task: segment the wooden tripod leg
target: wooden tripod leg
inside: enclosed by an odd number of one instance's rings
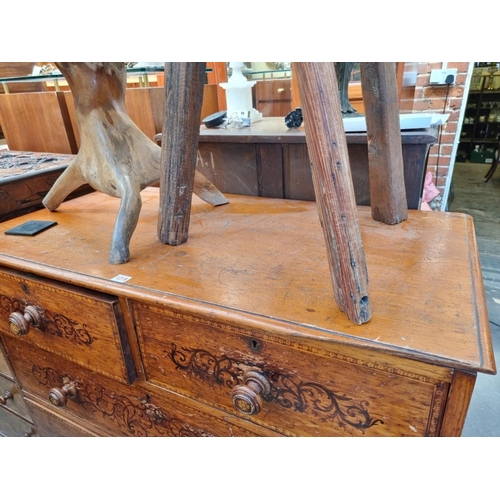
[[[360,64],[363,100],[365,105],[365,113],[367,130],[370,190],[370,202],[373,219],[389,224],[397,224],[408,218],[408,212],[404,176],[398,98],[395,63],[387,62],[368,62]]]
[[[359,227],[345,134],[343,126],[341,108],[334,63],[294,63],[294,72],[297,76],[300,96],[304,118],[306,141],[311,163],[312,175],[316,199],[327,247],[327,253],[336,302],[340,308],[353,323],[360,324],[369,321],[372,313],[368,293],[368,275]]]
[[[165,62],[165,107],[162,137],[162,147],[160,181],[160,200],[158,224],[158,237],[163,244],[178,245],[187,242],[196,165],[199,131],[205,76],[205,63],[195,62]]]

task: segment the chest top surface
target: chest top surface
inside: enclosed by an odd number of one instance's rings
[[[253,327],[272,328],[289,335],[318,341],[357,345],[447,366],[490,373],[495,371],[482,279],[471,217],[460,214],[411,211],[408,220],[398,225],[390,226],[372,220],[369,207],[359,207],[359,221],[367,263],[373,316],[370,322],[359,326],[352,324],[338,308],[334,300],[323,235],[315,203],[311,202],[228,195],[229,205],[213,208],[194,196],[188,242],[179,246],[162,245],[157,238],[158,188],[148,188],[142,192],[143,204],[139,223],[130,243],[131,260],[123,265],[108,264],[109,244],[120,200],[94,193],[63,203],[56,212],[41,210],[0,224],[0,265],[136,300],[186,309],[193,313]],[[5,231],[28,220],[56,220],[58,225],[34,237],[4,235]],[[119,274],[130,278],[125,282],[114,281]]]

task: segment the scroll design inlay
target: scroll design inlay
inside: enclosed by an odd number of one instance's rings
[[[366,401],[357,402],[345,395],[340,394],[316,382],[304,382],[290,375],[269,371],[251,363],[244,364],[233,358],[225,356],[218,357],[205,350],[179,347],[172,342],[171,349],[167,354],[178,369],[196,376],[209,383],[219,385],[231,389],[240,383],[244,371],[252,367],[257,367],[268,380],[271,386],[271,393],[262,399],[301,413],[310,413],[326,421],[336,422],[340,428],[352,427],[362,432],[376,424],[384,424],[383,420],[371,418],[367,408],[370,404]]]
[[[64,338],[74,343],[89,346],[97,339],[91,336],[85,324],[80,325],[77,321],[71,319],[61,314],[44,311],[43,314],[43,331],[55,336]]]
[[[403,377],[434,385],[438,384],[441,380],[426,374],[416,373],[398,368],[376,361],[369,361],[362,358],[344,354],[325,349],[314,347],[310,347],[305,344],[276,336],[264,331],[256,329],[245,329],[210,319],[203,318],[174,311],[166,312],[153,306],[146,306],[147,309],[173,317],[201,324],[220,329],[224,331],[246,335],[276,344],[294,348],[298,350],[315,354],[360,366],[364,366]],[[324,332],[327,331],[316,327],[316,330]]]
[[[76,344],[89,346],[97,339],[91,336],[85,324],[81,325],[78,322],[58,313],[53,313],[46,310],[41,310],[42,324],[37,327],[41,331],[57,337],[64,338]],[[0,306],[5,313],[10,314],[11,312],[24,310],[27,304],[23,301],[17,299],[13,299],[0,294]]]
[[[7,314],[9,314],[15,311],[18,311],[24,308],[25,304],[20,301],[17,299],[13,299],[4,295],[0,295],[0,306],[3,312]]]
[[[131,398],[117,394],[104,388],[93,382],[85,382],[67,375],[62,375],[52,368],[32,365],[32,373],[38,382],[42,385],[50,387],[63,385],[63,377],[68,377],[76,383],[78,395],[74,402],[94,413],[98,413],[103,417],[110,420],[116,425],[127,430],[127,434],[143,437],[153,436],[188,437],[214,436],[210,432],[190,425],[176,418],[170,417],[164,413],[162,409],[145,400]]]

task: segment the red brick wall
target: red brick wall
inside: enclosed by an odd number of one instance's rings
[[[432,171],[434,182],[443,195],[452,159],[453,148],[462,106],[466,104],[467,96],[464,96],[464,90],[470,63],[466,62],[446,62],[446,68],[457,68],[457,75],[455,83],[449,87],[448,96],[446,100],[447,85],[429,85],[431,69],[443,69],[443,62],[420,62],[418,65],[413,112],[444,113],[449,113],[450,116],[446,124],[442,126],[441,143],[433,146],[430,150],[428,165],[428,171]],[[436,181],[436,166],[438,176]]]

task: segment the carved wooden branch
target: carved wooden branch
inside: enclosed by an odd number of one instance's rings
[[[123,63],[55,63],[66,79],[73,93],[76,117],[80,131],[81,143],[79,152],[43,200],[44,205],[51,211],[55,210],[73,190],[86,183],[95,189],[111,196],[120,198],[121,201],[112,237],[109,262],[113,264],[120,264],[129,261],[129,243],[137,224],[141,208],[140,190],[158,182],[160,178],[161,148],[145,135],[130,118],[125,107],[126,69]],[[215,205],[227,203],[227,199],[207,180],[198,172],[195,179],[194,192],[210,204]]]

